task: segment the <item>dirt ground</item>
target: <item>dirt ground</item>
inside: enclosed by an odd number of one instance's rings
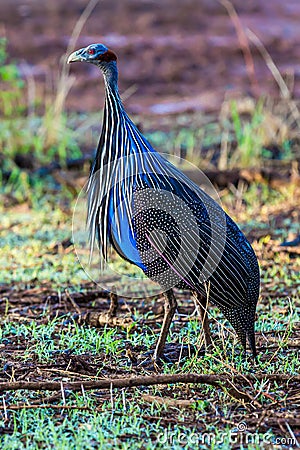
[[[132,0],[121,1],[113,0],[104,0],[99,2],[83,28],[77,43],[76,48],[95,42],[103,42],[119,55],[120,80],[121,92],[131,88],[137,91],[125,103],[131,113],[159,114],[192,111],[216,111],[226,96],[253,94],[253,86],[250,82],[234,26],[223,5],[217,0],[146,1]],[[10,56],[21,60],[20,67],[27,77],[34,77],[37,92],[51,90],[58,76],[58,67],[67,48],[70,37],[77,20],[87,4],[87,0],[53,0],[47,3],[36,0],[2,0],[0,4],[0,33],[8,38]],[[299,35],[300,4],[298,0],[272,0],[271,2],[232,0],[242,25],[256,33],[268,50],[282,73],[288,80],[296,97],[300,95]],[[97,68],[83,64],[72,67],[72,73],[78,77],[67,100],[67,107],[73,110],[96,111],[102,106],[103,93]],[[255,64],[256,94],[266,94],[278,95],[277,86],[266,64],[253,44],[250,45]]]
[[[149,350],[148,338],[151,333],[158,335],[163,319],[163,298],[154,298],[147,301],[121,298],[117,317],[133,318],[132,328],[128,331],[121,327],[95,327],[96,322],[91,319],[109,312],[109,293],[88,282],[82,282],[78,292],[72,292],[72,285],[65,289],[54,288],[49,281],[38,282],[34,279],[27,283],[0,284],[0,310],[5,330],[11,323],[23,329],[17,333],[13,326],[2,338],[1,345],[0,365],[3,369],[0,374],[0,388],[12,382],[21,383],[49,383],[63,380],[64,384],[143,375],[153,375],[153,370],[138,365],[138,357]],[[248,433],[268,433],[270,429],[274,435],[287,441],[290,429],[299,438],[299,378],[288,371],[296,371],[299,358],[300,330],[298,297],[300,281],[295,275],[299,269],[299,247],[279,247],[278,231],[286,227],[287,220],[298,221],[299,208],[292,209],[292,204],[298,200],[292,199],[288,202],[266,208],[260,212],[260,219],[265,228],[258,228],[247,234],[259,258],[262,277],[256,336],[260,363],[256,366],[252,361],[239,380],[234,380],[234,391],[227,391],[226,403],[228,414],[223,415],[224,400],[220,400],[220,388],[209,393],[210,410],[200,420],[192,406],[194,400],[207,402],[208,395],[202,385],[183,385],[161,386],[155,391],[127,389],[127,401],[137,404],[137,394],[147,404],[154,401],[167,405],[157,417],[144,409],[143,423],[160,422],[164,428],[181,426],[177,411],[184,411],[184,425],[202,434],[210,423],[220,429],[246,422]],[[240,373],[225,355],[226,340],[222,343],[219,325],[215,324],[213,336],[215,343],[223,347],[219,365],[209,371],[207,359],[201,353],[193,360],[180,364],[190,364],[197,373],[213,373],[221,377]],[[74,336],[78,345],[87,331],[93,333],[93,347],[95,336],[108,334],[108,341],[117,343],[117,353],[109,351],[104,346],[95,353],[90,350],[80,351],[75,346],[62,345],[61,336]],[[180,331],[186,333],[195,307],[189,292],[176,292],[179,305],[178,314],[173,322],[172,335],[173,341],[177,342]],[[30,409],[51,407],[59,421],[61,392],[37,392],[26,407]],[[61,242],[49,248],[45,244],[43,252],[34,259],[34,267],[42,267],[50,253],[62,262],[65,256],[71,252],[70,240]],[[21,410],[30,395],[19,397],[15,393],[5,392],[3,408]],[[104,403],[110,401],[110,391],[101,389],[94,394],[96,401],[95,410],[84,405],[90,413],[102,414]],[[13,421],[7,419],[2,429],[3,434],[12,434],[14,430]],[[258,384],[247,377],[265,377],[270,375],[270,379]],[[123,433],[118,437],[121,443],[133,439],[130,434]],[[68,400],[68,408],[75,411],[78,407],[71,396]],[[134,335],[141,336],[140,344],[134,344]],[[40,351],[43,347],[49,358],[41,357]],[[183,372],[183,366],[179,365],[175,372]],[[193,352],[193,345],[187,345],[189,351]],[[232,448],[241,448],[236,441]],[[278,378],[272,380],[273,370]],[[212,352],[211,362],[217,359]],[[38,336],[44,326],[44,335]],[[18,227],[16,220],[11,227]],[[276,317],[275,324],[269,320]],[[15,395],[20,403],[15,403]]]
[[[88,353],[79,355],[69,349],[53,351],[51,362],[41,362],[32,355],[27,361],[20,360],[20,355],[29,348],[25,337],[15,336],[5,340],[1,360],[4,370],[0,377],[2,383],[13,380],[19,382],[54,382],[61,375],[66,383],[92,379],[93,380],[118,377],[138,376],[142,374],[153,375],[152,371],[143,370],[136,364],[139,353],[149,350],[145,345],[131,347],[126,343],[125,332],[119,331],[118,337],[123,339],[123,349],[118,359],[104,352],[99,352],[96,356]],[[45,282],[40,288],[32,287],[24,290],[15,284],[14,290],[7,287],[0,288],[1,297],[9,299],[10,309],[9,318],[25,325],[34,320],[38,326],[45,324],[54,319],[58,319],[58,325],[55,330],[56,337],[62,330],[62,325],[59,325],[59,318],[65,316],[64,329],[78,320],[81,313],[86,318],[88,313],[104,313],[108,311],[109,301],[107,293],[96,290],[91,284],[82,285],[82,292],[70,296],[67,292],[60,295]],[[299,421],[297,417],[299,405],[299,386],[297,376],[285,382],[285,375],[281,374],[277,380],[280,387],[275,392],[273,382],[269,386],[270,392],[262,394],[269,401],[268,405],[253,400],[260,394],[246,378],[239,384],[235,380],[235,389],[248,398],[246,404],[246,419],[248,431],[255,433],[255,429],[262,433],[267,433],[270,429],[278,436],[287,436],[285,425],[287,421],[298,437]],[[158,400],[162,402],[171,402],[159,418],[162,425],[167,428],[169,424],[176,426],[177,407],[188,407],[192,402],[191,398],[206,399],[202,385],[188,386],[181,388],[174,384],[172,392],[176,392],[176,400],[170,399],[170,388],[160,386],[160,397],[153,397],[142,394],[149,401]],[[259,364],[268,366],[271,351],[273,362],[280,358],[278,343],[286,334],[282,329],[257,333],[258,352],[262,355]],[[150,327],[157,333],[162,322],[162,301],[153,300],[145,306],[138,304],[139,312],[148,315],[147,319],[135,324],[135,328],[146,337],[145,328]],[[245,406],[235,393],[232,400],[229,395],[229,404],[232,409],[229,420],[216,414],[212,407],[211,417],[206,416],[206,421],[218,422],[218,427],[226,427],[240,422]],[[300,339],[300,324],[298,323],[289,335],[287,346],[282,350],[287,358],[299,351]],[[55,404],[60,401],[61,392],[31,400],[31,408],[37,407],[42,404]],[[193,410],[188,408],[184,424],[203,432],[205,425],[194,416]],[[188,295],[177,295],[180,305],[179,312],[192,314],[194,306]],[[263,288],[261,302],[265,309],[269,309],[270,285]],[[133,312],[137,305],[130,300],[120,304],[121,314],[128,313],[128,308]],[[99,409],[103,402],[109,400],[110,392],[103,390],[98,393]],[[187,326],[188,317],[175,321],[173,332]],[[219,404],[218,390],[209,396],[213,405]],[[294,289],[285,290],[281,298],[294,294]],[[5,302],[0,305],[1,313],[5,314]],[[282,316],[288,314],[287,309],[282,309]],[[144,420],[159,420],[148,416]],[[131,390],[126,394],[130,398]],[[275,400],[276,395],[282,400]],[[128,436],[120,439],[126,441]],[[234,444],[233,448],[241,448]],[[6,427],[5,432],[10,432]]]

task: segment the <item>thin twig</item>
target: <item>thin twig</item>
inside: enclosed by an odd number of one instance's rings
[[[224,7],[227,11],[230,18],[234,26],[241,49],[244,57],[246,68],[251,85],[253,94],[257,99],[259,96],[259,92],[260,92],[258,83],[255,72],[255,67],[248,40],[247,36],[242,25],[239,17],[232,3],[228,0],[218,0]]]
[[[288,431],[289,432],[294,444],[297,448],[300,448],[300,445],[295,435],[288,422],[286,420],[285,424]]]
[[[83,27],[96,6],[100,0],[90,0],[79,18],[76,23],[72,32],[68,45],[66,53],[63,56],[63,62],[57,88],[57,94],[54,103],[54,113],[58,116],[62,112],[66,97],[72,85],[74,78],[69,76],[69,72],[70,68],[66,63],[67,58],[69,54],[73,51],[76,43],[81,32]]]
[[[70,294],[68,290],[69,289],[65,289],[66,298],[68,299],[76,311],[79,315],[80,317],[82,313],[81,310],[75,301]]]
[[[292,116],[300,129],[300,112],[295,102],[291,98],[291,93],[279,70],[273,60],[271,56],[261,41],[255,33],[249,29],[247,29],[247,34],[249,38],[253,43],[259,51],[277,84],[280,90],[281,94],[284,99],[288,101],[288,103]]]
[[[8,411],[9,410],[13,410],[34,409],[51,409],[49,408],[61,410],[62,409],[87,410],[91,410],[91,408],[87,406],[66,405],[56,405],[50,404],[46,405],[42,404],[43,405],[35,404],[20,404],[18,405],[6,405],[4,410],[4,408],[4,407],[0,405],[0,410]]]

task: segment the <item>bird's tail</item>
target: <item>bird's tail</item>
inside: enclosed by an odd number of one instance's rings
[[[246,351],[247,345],[247,340],[252,353],[255,360],[257,356],[255,338],[255,306],[253,307],[247,307],[236,309],[232,309],[223,312],[224,314],[230,322],[234,328],[243,347]]]

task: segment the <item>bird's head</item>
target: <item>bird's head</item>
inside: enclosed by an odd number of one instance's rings
[[[117,56],[105,46],[99,43],[97,44],[92,44],[84,48],[78,50],[69,55],[67,62],[69,64],[73,62],[80,62],[82,61],[92,63],[96,65],[101,66],[106,63],[117,60]]]

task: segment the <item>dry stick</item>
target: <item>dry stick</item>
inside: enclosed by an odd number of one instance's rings
[[[257,381],[266,380],[276,382],[295,382],[300,383],[300,375],[295,376],[277,373],[273,374],[241,375],[234,375],[230,377],[228,374],[219,375],[213,374],[201,374],[189,373],[187,374],[161,374],[150,376],[140,376],[128,378],[109,378],[93,381],[86,381],[64,382],[63,386],[65,390],[81,391],[83,386],[84,390],[99,389],[124,388],[128,387],[147,386],[162,384],[167,384],[182,383],[205,384],[223,389],[234,382],[242,382],[248,381],[249,383]],[[0,392],[16,390],[36,390],[61,391],[61,382],[42,381],[34,382],[15,381],[13,382],[0,382]]]
[[[94,327],[101,327],[107,325],[113,327],[119,327],[126,328],[130,327],[134,324],[133,320],[129,317],[111,317],[108,313],[98,312],[89,312],[80,318],[80,323],[85,323],[90,325]]]
[[[248,39],[240,20],[240,19],[232,3],[228,0],[218,0],[224,6],[227,11],[230,18],[235,28],[238,39],[244,58],[248,75],[252,88],[253,95],[257,98],[259,97],[259,87],[255,72],[254,60],[253,59],[249,45]]]
[[[77,391],[82,389],[82,385],[85,390],[96,389],[103,389],[120,388],[140,386],[147,386],[161,384],[166,384],[182,382],[183,383],[201,383],[219,387],[222,380],[220,376],[216,375],[180,374],[168,375],[162,374],[164,375],[143,376],[124,378],[109,378],[93,381],[86,381],[64,382],[64,389]],[[11,390],[18,390],[22,389],[29,390],[48,390],[53,391],[61,389],[61,383],[44,381],[38,382],[25,382],[6,382],[0,383],[0,392]]]
[[[4,410],[4,413],[9,410],[13,410],[32,409],[51,409],[49,408],[55,409],[62,410],[60,409],[77,410],[91,410],[91,408],[87,406],[66,405],[61,405],[51,404],[47,405],[41,404],[21,404],[17,405],[6,405],[5,407],[0,405],[0,410]]]
[[[295,102],[291,98],[291,93],[288,87],[273,60],[271,56],[268,52],[263,44],[255,33],[249,29],[247,29],[247,34],[260,53],[264,60],[272,75],[279,87],[281,94],[284,99],[288,100],[288,104],[293,117],[299,128],[300,128],[300,113],[298,108]]]
[[[81,32],[83,27],[96,6],[99,2],[99,0],[90,0],[79,18],[76,23],[72,32],[67,49],[66,55],[66,59],[68,57],[69,53],[71,53],[74,49],[76,43]]]
[[[65,289],[65,293],[66,297],[70,302],[76,311],[79,316],[81,316],[82,313],[79,307],[75,301],[70,294],[68,290],[69,289]]]
[[[291,435],[293,441],[297,448],[299,448],[300,446],[300,445],[295,435],[288,422],[286,420],[285,423],[286,427],[290,434],[290,437]]]
[[[172,406],[179,407],[181,406],[186,407],[190,406],[196,401],[193,399],[175,399],[168,397],[162,397],[146,394],[142,394],[142,399],[149,402],[155,402],[162,405]]]
[[[63,57],[63,63],[62,68],[58,82],[57,93],[54,104],[54,112],[58,115],[62,111],[65,100],[73,82],[73,78],[69,78],[69,73],[70,67],[66,63],[67,57],[74,49],[75,45],[83,27],[96,6],[99,2],[99,0],[90,0],[79,18],[76,23],[72,32],[67,49],[66,53]]]
[[[110,318],[112,318],[116,317],[117,310],[119,305],[119,300],[118,296],[116,292],[113,292],[117,289],[113,285],[112,290],[110,293],[110,304],[108,313],[107,313]]]

